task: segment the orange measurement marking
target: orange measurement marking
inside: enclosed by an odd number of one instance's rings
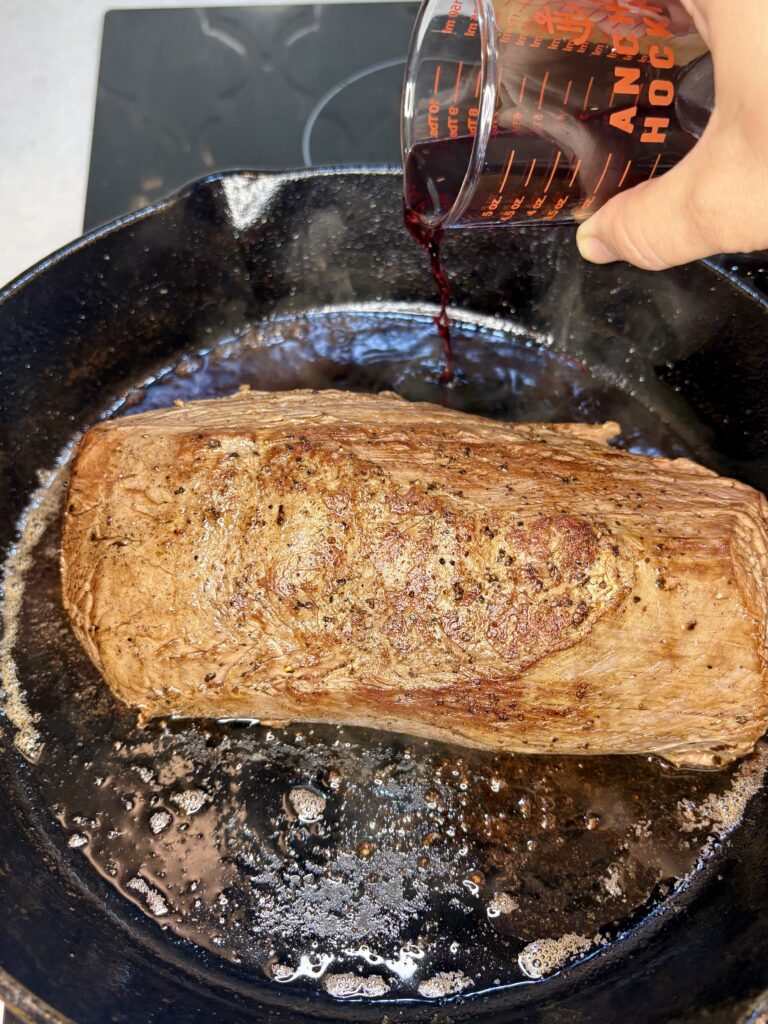
[[[632,160],[629,160],[618,184],[617,189],[621,189],[625,181],[633,162]]]
[[[518,102],[522,104],[523,97],[525,92],[527,81],[527,76],[524,76],[522,80],[519,98]]]
[[[575,169],[574,169],[572,177],[569,183],[569,189],[573,187],[578,173],[581,167],[582,162],[583,161],[579,160],[576,165]]]
[[[586,112],[586,111],[591,93],[594,83],[594,77],[590,77],[582,109],[582,112]]]
[[[562,157],[562,151],[558,151],[557,157],[546,185],[544,192],[548,192]]]
[[[653,167],[650,173],[648,180],[651,180],[654,176],[658,168],[661,158],[661,153],[657,157]]]
[[[573,83],[573,81],[569,79],[565,93],[562,104],[563,106],[567,105],[570,95]]]
[[[502,194],[506,185],[508,178],[515,156],[515,151],[513,149],[507,162],[502,181],[499,190],[499,194]]]
[[[524,187],[527,187],[529,184],[535,168],[537,161],[535,157],[533,160],[526,179],[524,183]]]
[[[482,74],[482,69],[480,69],[477,74],[476,83],[474,93],[475,98],[477,98],[479,94],[481,82]]]
[[[463,62],[460,62],[459,65],[453,95],[453,101],[455,105],[458,95],[460,80],[463,68]]]
[[[538,105],[538,109],[541,110],[543,105],[544,97],[549,79],[549,72],[546,72],[543,79],[539,97]]]
[[[612,154],[609,154],[607,158],[606,162],[599,180],[594,190],[593,195],[596,195],[602,185],[606,175],[609,167],[612,161]]]
[[[436,95],[438,91],[441,68],[441,65],[438,65],[436,69],[433,90],[433,94]]]

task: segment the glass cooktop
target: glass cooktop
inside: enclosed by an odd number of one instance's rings
[[[189,181],[217,170],[238,168],[281,170],[333,165],[400,165],[399,112],[405,57],[419,4],[410,2],[384,2],[110,11],[105,20],[85,218],[86,229],[156,200]]]
[[[405,58],[419,3],[395,2],[263,5],[243,7],[125,10],[110,11],[105,19],[85,217],[86,229],[157,200],[187,182],[218,170],[244,168],[272,171],[331,165],[401,165],[399,138],[399,106]],[[757,256],[720,257],[718,261],[768,296],[768,253]]]

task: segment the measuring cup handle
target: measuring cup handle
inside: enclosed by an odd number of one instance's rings
[[[676,103],[676,109],[679,120],[684,129],[697,138],[701,137],[708,123],[715,106],[715,82],[713,61],[711,53],[706,53],[692,62],[683,69],[678,84]]]

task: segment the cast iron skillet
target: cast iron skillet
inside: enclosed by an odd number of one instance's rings
[[[317,173],[277,176],[239,173],[211,176],[152,207],[99,229],[35,267],[0,294],[1,540],[3,555],[14,540],[15,523],[38,482],[37,469],[51,466],[64,444],[132,383],[180,354],[230,336],[248,322],[322,307],[369,302],[432,302],[433,294],[423,257],[401,229],[400,177],[391,173]],[[93,873],[75,877],[61,849],[47,838],[30,768],[15,751],[8,722],[0,718],[0,994],[32,1021],[120,1022],[124,1024],[344,1021],[604,1022],[739,1022],[759,1019],[768,980],[768,796],[754,798],[744,825],[727,844],[709,881],[678,909],[595,958],[545,982],[443,1006],[339,1004],[323,996],[299,997],[264,981],[232,978],[185,960],[160,931],[139,922],[139,915]],[[586,268],[577,258],[571,232],[489,232],[455,234],[446,245],[457,307],[517,321],[556,347],[641,395],[648,380],[664,380],[671,401],[712,432],[715,467],[768,491],[768,394],[763,379],[768,321],[763,301],[705,263],[654,276],[628,268]]]

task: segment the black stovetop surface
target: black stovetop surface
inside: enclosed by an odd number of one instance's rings
[[[162,197],[187,182],[219,169],[289,170],[322,165],[400,165],[399,112],[405,58],[419,3],[380,2],[111,11],[105,19],[84,227],[89,228]]]
[[[288,170],[323,165],[400,165],[399,108],[405,58],[419,3],[391,0],[384,2],[110,11],[105,19],[85,217],[86,229],[157,200],[185,183],[220,169]],[[768,256],[723,258],[719,260],[768,296]]]

